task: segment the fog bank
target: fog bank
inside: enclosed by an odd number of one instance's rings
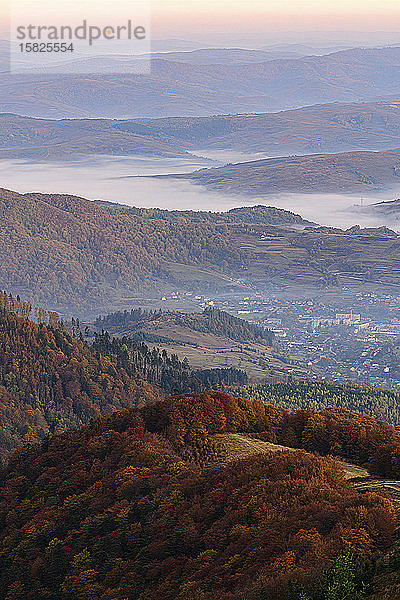
[[[379,226],[384,225],[400,230],[400,224],[382,216],[365,214],[360,208],[361,203],[364,209],[370,204],[383,200],[393,200],[397,194],[390,193],[378,194],[362,199],[345,195],[328,194],[281,194],[250,198],[207,190],[188,181],[131,177],[137,175],[142,176],[158,174],[189,172],[204,166],[204,162],[188,161],[173,159],[121,158],[97,157],[89,161],[68,164],[52,163],[48,164],[6,160],[0,161],[0,186],[20,192],[64,193],[81,196],[92,200],[99,199],[134,206],[184,210],[224,211],[235,207],[261,204],[278,207],[298,213],[304,218],[325,225],[347,228],[355,224],[363,226]]]

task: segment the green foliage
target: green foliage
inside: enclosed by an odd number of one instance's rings
[[[160,387],[166,394],[192,392],[199,392],[212,388],[219,388],[248,382],[246,372],[232,368],[219,368],[204,370],[192,370],[187,359],[181,361],[176,354],[169,355],[165,350],[161,351],[155,347],[151,349],[144,343],[130,337],[124,336],[120,338],[111,336],[108,332],[103,330],[100,334],[94,334],[94,340],[91,346],[92,351],[109,357],[118,368],[123,368],[128,375],[138,377]]]
[[[328,568],[319,581],[316,582],[308,592],[304,586],[295,581],[291,581],[287,587],[284,600],[363,600],[367,597],[366,587],[362,580],[362,573],[359,563],[357,567],[357,558],[350,544],[346,549],[336,557],[332,565]]]
[[[318,594],[320,600],[363,600],[366,596],[366,590],[364,585],[358,581],[357,572],[356,556],[350,545],[345,551],[337,557],[334,563],[325,575]]]

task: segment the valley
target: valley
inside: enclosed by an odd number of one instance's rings
[[[3,190],[0,194],[2,215],[3,253],[0,257],[0,272],[4,286],[64,313],[75,311],[78,317],[96,310],[132,305],[132,298],[157,298],[174,290],[195,293],[211,293],[216,296],[238,291],[269,292],[274,291],[303,295],[306,289],[312,294],[340,293],[347,289],[352,293],[377,291],[383,284],[388,292],[395,292],[400,284],[399,248],[398,235],[386,227],[376,229],[355,227],[345,230],[312,226],[293,213],[279,209],[254,206],[240,212],[216,213],[214,218],[209,218],[208,213],[139,210],[92,202],[72,196],[56,194],[24,194]]]

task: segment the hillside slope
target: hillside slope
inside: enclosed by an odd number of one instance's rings
[[[259,206],[222,213],[171,212],[148,209],[134,209],[62,195],[23,194],[0,189],[0,278],[12,293],[34,300],[35,304],[78,316],[96,315],[140,303],[140,298],[159,298],[161,293],[175,289],[216,293],[229,293],[233,290],[264,289],[313,290],[317,293],[330,288],[366,289],[375,290],[384,283],[389,290],[400,285],[400,246],[397,234],[385,228],[361,230],[358,226],[345,231],[339,229],[307,227],[300,217],[281,210]]]
[[[2,458],[21,445],[30,444],[43,440],[50,434],[78,427],[103,414],[138,405],[139,403],[158,399],[163,394],[141,379],[129,376],[108,357],[93,353],[83,341],[72,336],[58,323],[56,314],[50,315],[50,324],[36,324],[28,318],[31,309],[30,305],[9,297],[1,292],[0,297],[0,412],[1,418],[0,441],[0,454]],[[39,319],[48,318],[42,310],[39,314]]]
[[[235,164],[216,168],[202,169],[189,174],[175,175],[161,175],[155,177],[162,178],[186,179],[214,190],[255,197],[275,193],[287,192],[298,193],[314,193],[359,194],[388,190],[400,191],[400,150],[396,149],[385,152],[370,152],[364,151],[333,154],[317,154],[274,158]]]
[[[186,328],[190,331],[226,337],[234,341],[243,342],[257,341],[267,346],[272,346],[273,335],[270,331],[231,315],[214,307],[208,307],[201,313],[187,313],[167,311],[145,311],[138,309],[111,314],[97,319],[94,325],[97,330],[105,329],[113,333],[131,333],[168,331],[170,327],[179,326]]]
[[[147,311],[140,309],[114,313],[97,319],[94,323],[89,323],[89,330],[100,331],[105,329],[118,338],[125,336],[151,344],[156,344],[158,348],[176,356],[181,360],[187,359],[192,367],[198,369],[205,375],[207,371],[221,369],[225,372],[230,368],[239,369],[254,377],[263,378],[273,370],[280,373],[288,368],[293,369],[293,365],[289,365],[285,357],[277,353],[273,346],[273,334],[269,331],[217,309],[210,307],[201,313],[184,313],[176,311]],[[305,369],[299,368],[299,372],[303,373]]]
[[[64,311],[71,310],[80,314],[90,308],[98,313],[103,307],[113,308],[119,301],[122,305],[125,298],[131,299],[134,293],[158,294],[160,287],[167,289],[174,285],[180,285],[179,276],[173,275],[171,266],[180,262],[194,267],[187,275],[195,279],[199,278],[199,267],[209,265],[217,267],[218,272],[211,279],[226,287],[233,284],[221,273],[221,265],[241,264],[241,250],[231,244],[227,236],[231,221],[234,228],[247,230],[247,223],[285,223],[306,224],[298,215],[274,208],[257,207],[231,213],[217,213],[213,220],[207,213],[204,219],[202,213],[155,211],[125,210],[117,205],[110,206],[67,195],[22,194],[0,189],[1,240],[0,247],[0,279],[11,291],[34,299],[36,304],[50,306]]]
[[[296,451],[255,457],[221,466],[202,467],[183,456],[182,441],[201,450],[206,431],[204,417],[217,431],[237,427],[241,419],[251,415],[252,406],[221,394],[212,393],[208,395],[175,397],[162,407],[159,420],[157,404],[144,413],[145,421],[137,411],[132,410],[101,418],[79,431],[55,436],[42,445],[16,453],[0,475],[0,538],[2,542],[0,592],[3,597],[31,600],[58,600],[132,598],[178,600],[200,598],[204,600],[283,599],[286,591],[295,590],[303,599],[325,597],[332,582],[346,590],[361,590],[361,567],[389,544],[394,530],[393,506],[390,501],[375,494],[360,494],[345,481],[342,469],[334,460]],[[166,431],[162,419],[168,416],[180,417]],[[350,562],[350,571],[338,568]],[[152,434],[161,427],[165,433]],[[349,555],[348,543],[355,549]]]
[[[120,124],[121,129],[140,135],[156,137],[163,136],[174,140],[187,150],[195,151],[199,149],[233,149],[245,152],[263,152],[267,157],[297,154],[322,153],[356,150],[387,150],[398,146],[400,127],[400,104],[396,102],[371,102],[369,103],[340,103],[326,104],[272,113],[258,114],[221,115],[212,117],[159,119],[144,121],[127,121]]]
[[[133,133],[124,128],[125,123],[114,120],[52,120],[36,119],[3,113],[0,117],[0,158],[13,158],[48,161],[57,160],[80,159],[94,154],[103,155],[123,156],[130,155],[164,157],[186,157],[190,159],[190,155],[179,147],[175,140],[163,135],[147,136]]]
[[[208,117],[182,117],[148,120],[67,119],[61,120],[37,119],[8,114],[0,115],[0,158],[20,158],[43,161],[76,159],[95,154],[120,156],[139,155],[145,156],[194,158],[192,152],[223,149],[236,150],[246,153],[262,152],[266,156],[353,151],[358,150],[386,150],[397,147],[400,133],[400,104],[396,102],[371,102],[367,103],[338,103],[315,106],[275,113],[227,115]]]

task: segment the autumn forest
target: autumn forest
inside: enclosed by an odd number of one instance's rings
[[[391,495],[358,488],[348,476],[343,461],[365,470],[371,478],[400,480],[400,431],[391,424],[396,397],[372,388],[307,382],[250,386],[240,371],[197,372],[187,362],[128,337],[116,338],[103,329],[87,342],[77,321],[65,325],[55,313],[32,309],[31,305],[4,292],[0,296],[1,415],[0,532],[0,597],[9,600],[134,600],[215,600],[295,600],[366,598],[374,589],[383,557],[395,540],[397,502]],[[224,455],[220,441],[239,435],[257,444],[267,444],[266,452],[235,458]],[[310,393],[315,405],[305,400]]]

